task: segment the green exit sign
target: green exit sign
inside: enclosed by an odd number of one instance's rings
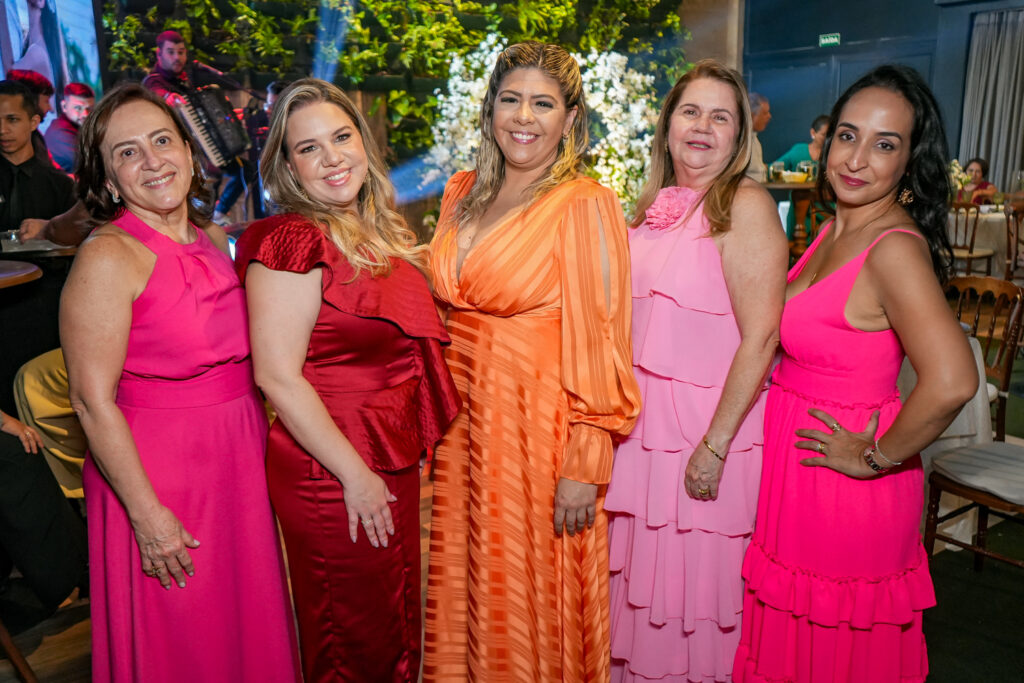
[[[819,47],[827,47],[840,45],[841,41],[840,33],[828,33],[819,35]]]

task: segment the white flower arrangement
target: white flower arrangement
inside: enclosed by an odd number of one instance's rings
[[[597,180],[617,193],[627,216],[631,214],[640,190],[647,176],[653,133],[658,114],[652,76],[643,74],[629,68],[626,56],[615,52],[599,52],[595,50],[585,56],[573,55],[580,64],[587,104],[590,110],[592,139],[590,172]],[[486,91],[488,76],[506,42],[498,34],[489,34],[478,47],[464,57],[452,55],[447,93],[437,92],[439,114],[432,130],[435,143],[424,159],[428,170],[422,176],[421,187],[435,186],[457,171],[473,168],[479,143],[479,120],[480,104]]]
[[[958,190],[960,190],[971,181],[971,177],[961,166],[957,159],[953,159],[948,166],[950,178],[953,186]]]

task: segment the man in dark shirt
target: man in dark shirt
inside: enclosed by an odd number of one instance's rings
[[[24,218],[48,219],[69,209],[73,203],[73,180],[47,162],[41,162],[35,155],[32,143],[32,134],[38,126],[40,119],[33,94],[23,85],[12,80],[0,81],[0,199],[0,225],[4,230],[17,229]]]
[[[91,110],[95,100],[94,91],[85,83],[70,83],[64,89],[60,106],[61,114],[51,123],[44,136],[50,154],[61,169],[70,174],[74,172],[77,159],[77,143],[78,131]]]
[[[46,77],[34,71],[16,69],[12,69],[7,72],[6,78],[20,83],[29,89],[35,99],[40,124],[44,121],[48,113],[52,110],[51,99],[55,92],[53,85]],[[35,154],[41,161],[53,163],[42,133],[37,130],[32,133],[32,141]]]

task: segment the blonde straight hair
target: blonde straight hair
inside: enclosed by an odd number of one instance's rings
[[[477,220],[494,200],[504,181],[505,159],[494,137],[493,126],[494,107],[502,80],[513,70],[521,68],[535,68],[558,83],[567,112],[576,107],[576,115],[569,133],[559,142],[556,159],[546,171],[525,190],[531,203],[562,183],[576,178],[582,173],[584,165],[583,159],[588,143],[588,118],[579,66],[574,58],[559,46],[531,41],[511,45],[501,53],[489,78],[488,87],[481,106],[480,121],[481,141],[477,156],[475,184],[472,189],[458,204],[457,223],[464,226]]]
[[[426,273],[426,245],[417,245],[416,237],[396,209],[394,189],[389,179],[382,156],[363,115],[339,88],[321,79],[306,78],[296,81],[284,90],[276,102],[272,115],[266,144],[260,160],[264,183],[272,199],[282,211],[302,215],[322,227],[353,268],[357,277],[362,269],[368,269],[373,276],[389,274],[392,266],[390,257],[399,257]],[[368,162],[368,169],[354,209],[340,210],[308,195],[289,168],[286,140],[287,123],[292,113],[304,107],[321,102],[336,105],[353,121],[362,140]]]
[[[639,194],[634,215],[629,225],[634,228],[643,222],[647,209],[651,206],[660,190],[675,185],[677,181],[667,143],[672,115],[687,86],[695,80],[703,78],[717,80],[730,86],[734,93],[739,116],[737,141],[730,161],[712,183],[701,200],[713,234],[728,232],[731,222],[731,206],[737,189],[744,176],[751,157],[752,143],[752,119],[745,85],[741,75],[735,70],[713,59],[705,59],[699,61],[679,79],[667,95],[659,116],[652,148],[650,177]]]

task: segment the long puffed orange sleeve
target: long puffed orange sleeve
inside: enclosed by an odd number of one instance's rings
[[[632,370],[631,325],[631,292],[628,244],[624,219],[617,197],[610,190],[596,185],[594,191],[574,198],[563,224],[558,254],[561,271],[562,305],[561,353],[562,357],[562,382],[569,399],[569,434],[561,474],[566,479],[605,485],[610,479],[612,468],[612,435],[623,436],[631,432],[640,408],[640,393]],[[602,269],[603,254],[607,260],[608,274],[607,289]]]

